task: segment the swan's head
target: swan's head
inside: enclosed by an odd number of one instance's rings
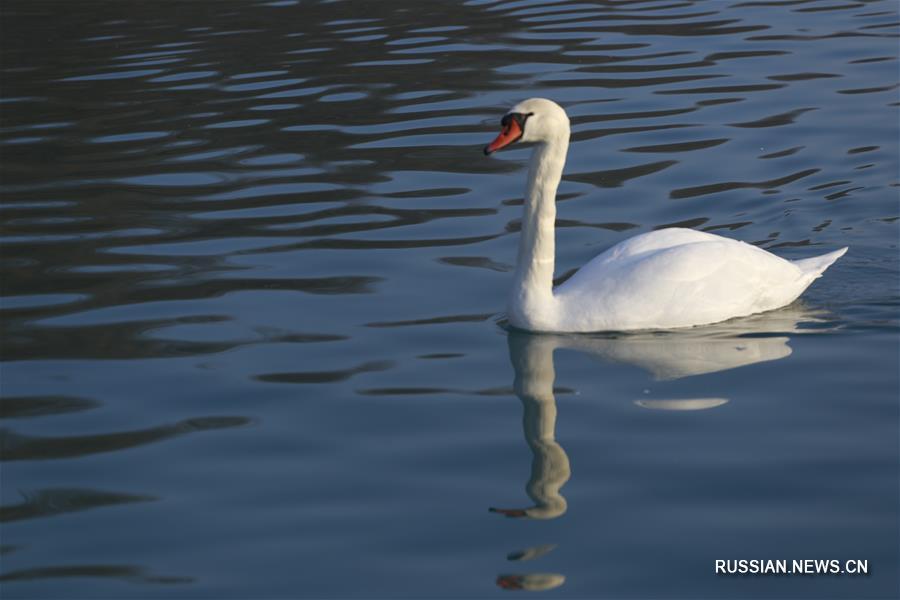
[[[569,120],[564,110],[557,104],[550,100],[542,98],[533,98],[521,102],[516,105],[505,114],[501,121],[501,131],[495,140],[483,148],[485,156],[518,142],[546,142],[556,139],[563,138],[568,139],[569,131]]]

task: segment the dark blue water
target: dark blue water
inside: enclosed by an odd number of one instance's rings
[[[89,2],[7,1],[0,8],[0,180],[2,195],[0,592],[4,598],[174,598],[503,597],[517,589],[568,598],[897,598],[900,526],[898,171],[898,7],[895,1],[551,2]],[[688,331],[538,337],[507,329],[502,313],[515,259],[527,148],[482,157],[506,109],[530,95],[553,98],[572,116],[573,142],[558,200],[557,276],[563,277],[610,245],[639,233],[675,223],[751,242],[790,259],[851,248],[795,305],[773,313]],[[715,559],[866,559],[869,575],[716,575]]]

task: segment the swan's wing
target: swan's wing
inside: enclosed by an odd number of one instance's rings
[[[625,260],[649,252],[694,243],[720,241],[728,239],[713,234],[685,228],[668,228],[648,232],[629,238],[611,247],[590,262],[602,263]]]
[[[555,291],[567,322],[563,324],[568,330],[670,328],[710,323],[772,309],[791,302],[809,284],[801,270],[791,263],[757,247],[710,234],[686,235],[683,230],[661,230],[620,244],[592,260]]]

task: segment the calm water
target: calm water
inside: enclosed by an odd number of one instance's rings
[[[805,1],[391,2],[4,2],[0,10],[2,61],[2,490],[0,579],[3,598],[503,597],[517,589],[570,598],[891,598],[898,594],[898,9],[896,1]],[[715,231],[796,259],[849,245],[851,250],[797,304],[775,313],[685,332],[538,337],[506,329],[502,312],[515,258],[527,148],[482,157],[507,107],[534,94],[556,99],[572,116],[574,136],[559,200],[557,275],[561,277],[626,236],[673,224]],[[869,576],[716,576],[714,559],[868,559]]]

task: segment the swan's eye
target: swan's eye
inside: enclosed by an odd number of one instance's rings
[[[501,120],[501,126],[505,128],[509,125],[510,121],[514,120],[519,127],[520,130],[524,132],[525,125],[528,118],[535,113],[507,113]]]

